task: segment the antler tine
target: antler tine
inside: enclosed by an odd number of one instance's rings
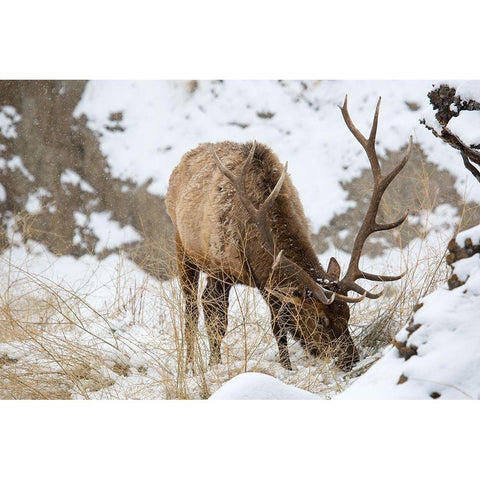
[[[390,276],[388,275],[381,275],[373,274],[361,271],[362,276],[358,278],[364,278],[368,280],[375,281],[387,282],[399,280],[400,279],[406,275],[407,271],[405,271],[399,275]]]
[[[368,139],[362,134],[354,124],[350,116],[348,109],[348,95],[346,95],[343,106],[340,109],[345,122],[351,132],[364,149],[371,165],[375,182],[380,175],[380,168],[375,149],[375,141],[377,129],[379,112],[381,97],[379,97],[376,108],[372,125]]]
[[[388,174],[385,177],[386,186],[388,186],[391,182],[400,172],[405,166],[407,163],[409,159],[411,151],[413,140],[413,136],[409,136],[409,141],[406,152],[401,162]]]
[[[367,144],[367,139],[363,135],[356,127],[353,123],[351,119],[350,115],[348,111],[348,95],[345,95],[344,103],[342,107],[339,106],[343,117],[346,124],[349,129],[361,145],[365,147]]]
[[[383,288],[379,293],[373,293],[371,290],[369,291],[357,284],[352,281],[353,282],[346,282],[347,291],[348,290],[354,291],[357,293],[361,294],[370,299],[376,299],[382,296],[384,292]]]
[[[368,141],[369,146],[373,147],[374,149],[375,143],[377,130],[379,113],[381,101],[381,97],[380,96],[377,102],[377,103],[373,121]]]
[[[286,177],[288,165],[288,160],[284,166],[283,171],[277,183],[265,201],[259,209],[263,214],[263,210],[266,213],[270,209],[278,195]]]
[[[210,144],[210,149],[216,164],[220,171],[224,175],[230,180],[238,194],[240,199],[245,207],[250,216],[251,216],[256,220],[258,214],[257,210],[246,194],[245,185],[246,172],[254,156],[256,146],[256,142],[254,139],[251,149],[243,167],[241,174],[239,176],[235,176],[230,170],[225,167],[217,155],[212,144]]]
[[[242,171],[241,176],[243,183],[245,180],[246,174],[249,167],[254,156],[256,148],[256,140],[253,140],[252,145],[252,146],[246,160],[245,161]]]
[[[210,150],[213,156],[215,162],[217,166],[223,175],[224,175],[233,183],[235,183],[237,179],[236,178],[232,173],[232,172],[225,167],[217,155],[213,146],[213,144],[210,144]]]
[[[241,201],[258,229],[267,251],[273,256],[274,260],[272,270],[282,268],[288,271],[301,283],[312,292],[313,296],[323,303],[328,304],[332,303],[335,299],[335,293],[325,289],[314,281],[299,265],[285,257],[282,250],[277,256],[275,253],[275,243],[268,222],[268,211],[270,210],[279,194],[282,186],[286,177],[288,163],[287,162],[279,179],[267,198],[257,209],[248,197],[245,187],[245,183],[246,173],[249,165],[254,156],[256,144],[254,141],[253,145],[243,167],[240,175],[236,176],[224,166],[218,157],[212,145],[210,147],[214,159],[217,166],[220,170],[232,183]]]
[[[301,267],[294,262],[283,256],[283,249],[277,256],[272,266],[272,271],[277,270],[282,268],[291,272],[292,275],[300,281],[300,283],[307,287],[315,298],[324,304],[332,304],[338,294],[324,288],[313,280]],[[327,297],[327,292],[331,297]],[[343,298],[349,298],[348,296]]]
[[[337,300],[341,300],[347,303],[359,303],[365,299],[368,293],[366,290],[360,297],[356,297],[356,298],[345,296],[337,293],[336,292],[335,297]]]
[[[412,147],[413,140],[410,136],[406,152],[402,160],[391,172],[384,176],[382,174],[376,152],[375,145],[381,97],[378,100],[368,140],[362,135],[352,122],[348,111],[347,96],[342,107],[340,108],[346,125],[365,150],[371,166],[374,180],[372,194],[367,212],[355,239],[349,264],[342,280],[338,282],[341,291],[346,292],[351,290],[364,295],[368,298],[377,298],[382,295],[383,291],[377,294],[367,290],[355,283],[356,280],[363,279],[386,282],[398,280],[404,276],[406,272],[396,276],[380,275],[363,272],[359,267],[359,263],[363,247],[366,241],[371,234],[376,232],[390,230],[402,224],[408,216],[408,210],[394,222],[386,223],[377,223],[376,218],[382,197],[387,188],[408,162]]]
[[[400,225],[405,221],[408,216],[409,212],[408,208],[403,215],[398,219],[395,221],[390,223],[386,223],[382,224],[376,223],[375,230],[376,232],[381,231],[389,230],[395,228]]]

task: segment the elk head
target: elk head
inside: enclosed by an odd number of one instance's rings
[[[377,223],[376,218],[382,197],[386,189],[407,163],[411,149],[412,141],[411,137],[403,160],[387,175],[382,174],[375,148],[375,142],[381,97],[379,98],[368,138],[364,137],[351,120],[347,106],[347,96],[340,109],[346,125],[365,151],[368,158],[373,176],[373,190],[368,209],[362,224],[355,238],[350,260],[345,274],[341,277],[340,266],[335,258],[331,258],[326,271],[319,265],[320,277],[305,270],[286,255],[283,250],[278,250],[274,236],[268,222],[268,214],[281,190],[287,171],[287,162],[278,181],[264,202],[256,208],[246,193],[245,178],[255,152],[255,141],[240,173],[237,177],[221,163],[212,146],[211,151],[216,164],[220,170],[232,183],[250,219],[259,231],[264,247],[272,258],[272,283],[261,287],[283,304],[289,320],[285,322],[285,326],[305,347],[312,355],[318,355],[327,348],[332,351],[337,360],[337,364],[344,370],[350,370],[359,359],[358,353],[348,329],[350,314],[349,304],[361,302],[366,298],[375,299],[380,297],[383,292],[374,293],[359,285],[356,281],[362,279],[381,282],[388,282],[400,279],[404,274],[393,276],[373,274],[360,270],[359,265],[363,247],[369,236],[373,233],[392,229],[402,224],[407,217],[408,210],[397,220],[391,223]],[[355,292],[358,296],[350,297],[348,292]]]

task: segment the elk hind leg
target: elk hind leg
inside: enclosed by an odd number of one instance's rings
[[[183,340],[186,345],[186,366],[191,365],[193,367],[195,346],[198,328],[198,317],[199,317],[197,293],[198,289],[199,271],[195,264],[186,257],[179,242],[177,240],[177,261],[180,283],[184,299],[184,321]]]
[[[206,287],[202,295],[202,303],[207,331],[209,340],[210,350],[210,366],[215,365],[221,362],[221,343],[226,333],[228,324],[228,316],[229,294],[232,284],[226,281],[208,276]]]

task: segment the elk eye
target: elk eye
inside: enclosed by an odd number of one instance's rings
[[[320,322],[324,327],[328,327],[330,324],[329,318],[324,315],[322,315],[319,320],[320,320]]]

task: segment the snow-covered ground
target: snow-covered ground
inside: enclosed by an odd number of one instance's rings
[[[287,371],[280,366],[276,344],[271,333],[268,310],[260,295],[253,289],[237,286],[232,290],[229,328],[222,347],[223,364],[211,369],[207,369],[208,343],[202,317],[200,321],[200,342],[201,374],[183,371],[181,354],[182,348],[182,321],[180,292],[176,281],[161,282],[151,277],[121,254],[112,254],[101,260],[89,255],[77,259],[70,256],[55,256],[39,244],[31,241],[23,244],[19,235],[11,234],[13,246],[0,255],[0,285],[5,294],[2,298],[2,307],[16,327],[21,326],[20,335],[8,336],[8,330],[0,340],[0,357],[6,363],[0,370],[2,378],[25,376],[31,379],[32,367],[40,366],[44,382],[57,382],[58,375],[64,377],[65,391],[58,393],[76,398],[206,398],[231,378],[245,372],[260,372],[277,378],[292,388],[297,387],[316,394],[318,398],[331,398],[341,391],[379,357],[375,348],[361,348],[363,359],[350,375],[336,369],[334,362],[311,359],[298,344],[290,340],[290,350],[294,371]],[[440,251],[446,239],[432,226],[426,239],[416,239],[404,250],[393,250],[380,257],[365,260],[366,269],[400,270],[406,262],[415,262],[416,268],[396,286],[390,287],[383,304],[385,309],[406,288],[411,290],[411,297],[404,301],[404,312],[399,312],[398,327],[406,318],[436,260],[425,256],[424,250]],[[369,323],[379,315],[378,303],[370,300],[354,311],[352,330],[360,336]],[[298,390],[278,391],[276,382],[266,393],[257,388],[260,396],[290,395]],[[242,396],[242,384],[234,384],[236,395]],[[348,257],[344,254],[339,260],[344,264]]]
[[[0,283],[4,292],[1,306],[19,329],[5,330],[0,336],[0,376],[14,392],[19,379],[31,389],[40,381],[31,378],[33,365],[41,370],[42,381],[54,386],[57,377],[62,379],[61,391],[51,394],[73,398],[207,398],[225,384],[213,398],[300,398],[331,398],[345,390],[344,397],[428,397],[434,390],[445,399],[460,395],[460,390],[476,398],[479,392],[478,384],[468,384],[468,371],[456,379],[461,366],[440,369],[452,356],[456,338],[450,330],[454,305],[464,303],[467,311],[476,299],[475,257],[455,268],[467,269],[473,282],[467,293],[441,290],[426,298],[424,305],[416,314],[424,326],[408,338],[418,346],[418,357],[403,361],[390,346],[381,360],[364,375],[357,379],[380,355],[372,349],[361,348],[363,359],[350,375],[338,371],[332,361],[312,360],[295,342],[289,345],[294,369],[291,373],[280,366],[265,304],[253,289],[237,287],[232,291],[229,329],[222,348],[224,363],[210,370],[203,364],[196,373],[182,371],[181,304],[177,281],[158,282],[120,254],[113,254],[101,260],[89,255],[79,258],[55,256],[36,242],[23,243],[11,230],[12,246],[0,255]],[[163,195],[171,172],[183,153],[204,141],[230,140],[245,141],[254,138],[271,146],[282,161],[286,161],[315,230],[349,207],[348,196],[340,183],[358,176],[367,165],[366,157],[343,123],[338,107],[348,92],[351,115],[362,131],[368,131],[378,96],[383,96],[377,141],[379,153],[404,147],[411,133],[431,161],[455,174],[457,192],[471,200],[480,200],[480,188],[469,180],[457,153],[437,139],[418,122],[428,104],[427,94],[433,82],[271,81],[131,82],[93,81],[88,84],[75,115],[87,115],[89,126],[96,132],[113,174],[140,184],[151,179],[150,192]],[[391,249],[378,258],[364,258],[364,268],[384,273],[396,272],[411,267],[405,279],[389,287],[382,302],[367,301],[354,311],[352,329],[359,336],[366,325],[403,291],[408,291],[403,310],[395,319],[400,327],[428,285],[427,275],[445,268],[441,258],[458,218],[455,210],[444,204],[432,212],[424,212],[425,235],[412,241],[405,249]],[[88,223],[79,211],[75,218],[79,226],[88,226],[100,239],[97,253],[139,239],[139,233],[131,227],[121,227],[107,211],[93,214]],[[465,339],[462,349],[473,351],[473,342],[467,343],[467,335],[473,335],[473,324],[467,323],[455,332]],[[62,176],[62,185],[75,184],[88,191],[90,186],[67,170]],[[208,345],[202,319],[200,323],[200,358],[208,359]],[[18,121],[13,112],[5,111],[0,124],[11,134],[12,122]],[[330,248],[322,258],[323,263],[334,254],[344,266],[349,256]],[[441,299],[445,318],[438,326],[431,315]],[[426,370],[438,367],[440,371],[424,382]],[[446,359],[432,349],[446,348]],[[32,198],[30,207],[34,210],[40,193]],[[401,373],[409,380],[396,386]],[[227,381],[245,372],[253,372],[232,381]],[[432,389],[431,381],[444,383]],[[323,208],[325,198],[329,198],[329,208]],[[15,168],[23,168],[20,157]],[[372,385],[380,385],[377,396]]]

